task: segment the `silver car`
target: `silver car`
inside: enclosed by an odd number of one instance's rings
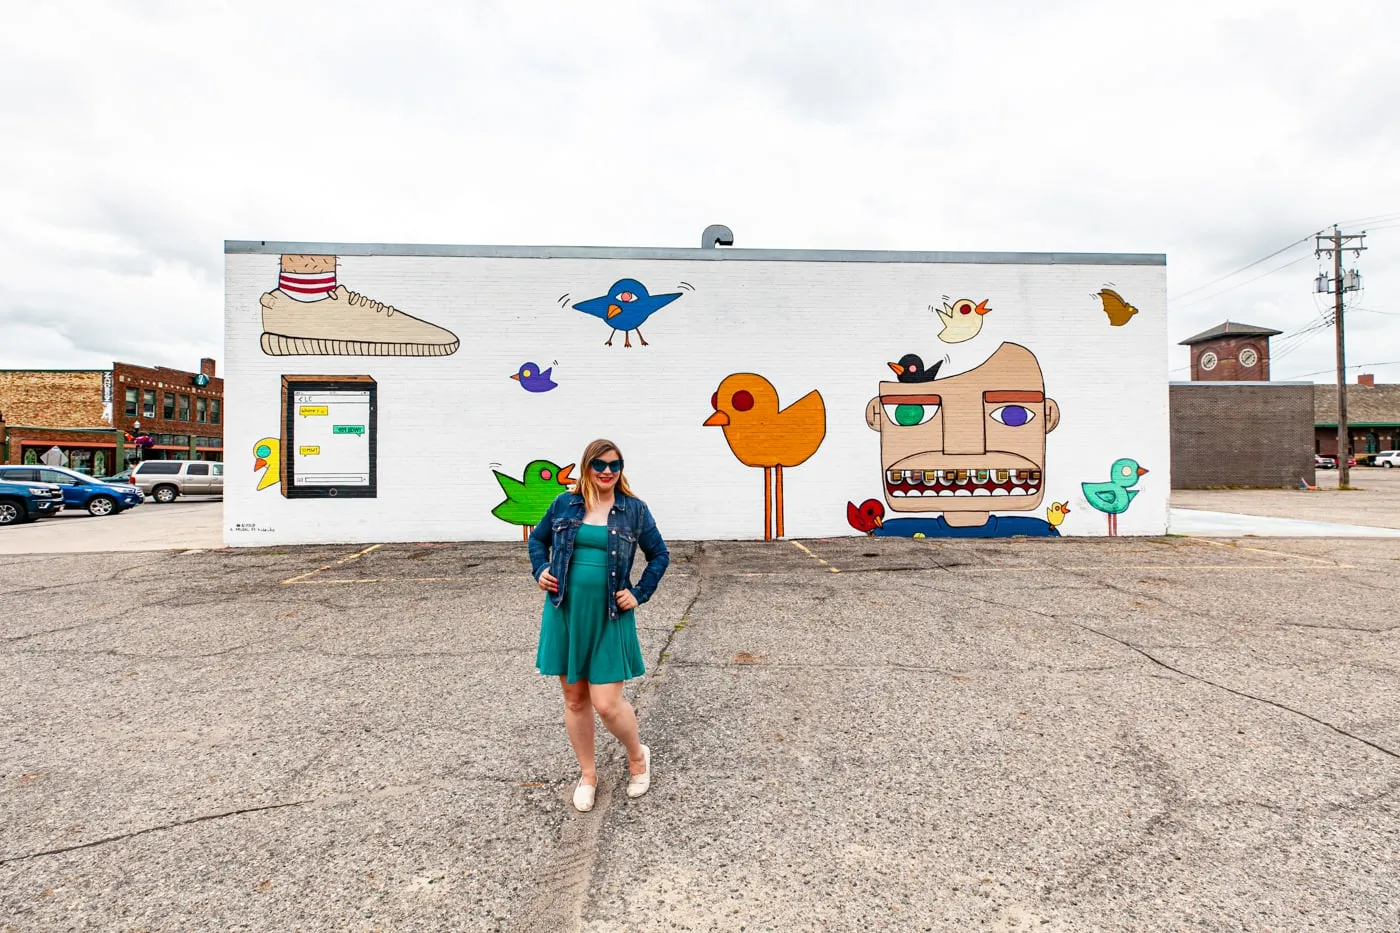
[[[131,474],[131,483],[159,503],[168,503],[183,495],[223,495],[223,462],[189,460],[147,460],[136,465]]]

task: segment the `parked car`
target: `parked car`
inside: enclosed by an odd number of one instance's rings
[[[151,496],[159,503],[173,502],[179,495],[223,495],[223,462],[176,460],[148,460],[137,464],[132,471],[133,483],[144,493]]]
[[[1317,469],[1337,469],[1337,462],[1335,458],[1330,456],[1325,455],[1315,454],[1314,462]]]
[[[1372,465],[1389,468],[1400,466],[1400,450],[1388,450],[1381,451],[1375,455],[1372,461]]]
[[[27,522],[62,511],[64,504],[62,489],[56,485],[44,483],[12,482],[0,480],[0,526]]]
[[[0,465],[0,480],[57,484],[61,489],[64,507],[70,509],[84,509],[94,516],[115,514],[141,504],[145,500],[140,490],[131,485],[109,484],[73,470],[59,467]]]
[[[134,485],[131,480],[131,475],[132,471],[129,469],[110,476],[99,477],[99,480],[104,483],[127,485]]]

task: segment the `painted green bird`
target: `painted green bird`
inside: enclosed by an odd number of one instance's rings
[[[492,514],[503,521],[523,526],[523,537],[527,538],[533,527],[541,520],[556,497],[572,480],[571,474],[574,464],[561,467],[548,460],[534,460],[527,467],[520,481],[497,470],[493,472],[507,499],[492,509]]]
[[[1148,470],[1141,467],[1134,459],[1122,458],[1112,464],[1110,480],[1104,483],[1082,483],[1081,487],[1090,506],[1107,515],[1109,536],[1117,536],[1117,516],[1126,510],[1139,491],[1132,488]]]

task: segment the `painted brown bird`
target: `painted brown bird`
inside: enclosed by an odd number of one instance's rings
[[[1102,300],[1103,308],[1109,319],[1111,326],[1123,326],[1139,311],[1136,307],[1128,303],[1115,291],[1105,287],[1096,296]]]

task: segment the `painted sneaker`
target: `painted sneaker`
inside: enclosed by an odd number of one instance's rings
[[[360,294],[339,286],[322,299],[310,302],[296,300],[278,288],[261,296],[263,325],[261,348],[267,355],[445,356],[455,353],[461,343],[454,333]]]

